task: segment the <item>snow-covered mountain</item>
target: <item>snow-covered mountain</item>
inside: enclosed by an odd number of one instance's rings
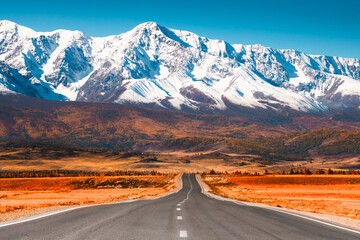
[[[360,107],[360,63],[359,59],[310,55],[293,50],[279,50],[259,45],[232,45],[224,41],[208,39],[189,32],[170,29],[153,22],[144,23],[123,34],[101,38],[95,38],[78,31],[59,30],[51,32],[37,32],[9,21],[0,21],[0,91],[10,91],[46,99],[80,101],[126,103],[151,105],[155,107],[178,109],[189,109],[226,110],[230,105],[244,107],[277,110],[287,108],[302,111],[326,111],[332,108]]]

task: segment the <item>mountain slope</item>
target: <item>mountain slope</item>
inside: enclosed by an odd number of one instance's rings
[[[301,160],[313,157],[329,155],[337,155],[335,162],[342,158],[337,154],[348,154],[348,156],[358,158],[360,153],[360,121],[346,122],[342,120],[334,120],[336,115],[317,117],[307,114],[289,117],[288,121],[275,123],[272,126],[258,121],[254,121],[241,117],[235,117],[220,115],[195,114],[169,110],[153,109],[115,104],[51,101],[19,95],[0,96],[0,142],[16,141],[37,142],[47,145],[56,144],[90,150],[129,151],[154,152],[184,152],[193,153],[200,152],[209,154],[193,156],[197,158],[214,158],[223,160],[229,154],[240,154],[238,160],[252,159],[256,162],[272,162],[282,160]],[[15,159],[24,159],[25,156],[16,154]],[[1,155],[0,158],[11,160],[12,157]],[[353,114],[360,116],[359,111]]]
[[[306,112],[321,112],[333,109],[360,108],[360,66],[359,59],[350,59],[335,57],[309,55],[292,50],[279,50],[259,45],[231,45],[224,41],[208,39],[189,32],[169,29],[152,22],[142,24],[123,34],[101,38],[94,38],[77,31],[59,30],[45,33],[37,32],[8,21],[0,21],[0,90],[16,92],[45,99],[99,102],[127,103],[173,109],[208,112],[227,111],[235,106],[242,108],[273,110],[289,109]]]

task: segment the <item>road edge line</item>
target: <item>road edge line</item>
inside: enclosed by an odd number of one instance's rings
[[[180,188],[175,191],[164,194],[164,195],[152,198],[143,199],[123,200],[125,201],[112,202],[96,204],[84,205],[73,207],[68,208],[66,209],[55,211],[50,212],[36,215],[32,217],[22,219],[0,224],[0,228],[1,228],[22,223],[33,221],[39,219],[58,214],[71,211],[76,210],[83,208],[99,206],[106,205],[114,205],[118,204],[127,203],[138,201],[149,201],[158,199],[169,196],[169,195],[174,194],[180,191],[183,187],[183,183],[182,179],[183,173],[180,173],[179,177],[180,179]]]
[[[198,173],[196,176],[196,180],[197,180],[202,190],[202,193],[209,197],[211,197],[215,199],[223,201],[227,201],[235,203],[239,205],[245,206],[256,207],[266,209],[283,213],[294,216],[312,221],[326,225],[336,228],[352,232],[360,235],[360,231],[346,227],[341,226],[321,220],[314,218],[309,217],[294,213],[291,212],[284,209],[281,210],[269,205],[263,206],[255,205],[247,202],[243,202],[238,200],[222,197],[209,192],[207,192],[209,191],[204,189],[203,185],[207,185],[201,178],[201,177]]]
[[[228,198],[223,197],[209,192],[209,191],[204,188],[204,186],[207,186],[209,188],[207,184],[202,180],[200,174],[196,174],[196,179],[200,186],[203,194],[207,196],[218,200],[232,202],[239,205],[248,206],[249,204],[244,202]]]

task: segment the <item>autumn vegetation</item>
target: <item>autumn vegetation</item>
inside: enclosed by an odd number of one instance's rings
[[[242,201],[269,205],[280,208],[284,208],[308,212],[326,214],[356,219],[360,220],[360,179],[359,170],[345,175],[332,170],[333,172],[322,174],[275,174],[221,174],[213,172],[213,175],[203,175],[203,177],[214,193],[226,197],[236,199]]]
[[[80,170],[35,170],[33,171],[0,171],[0,178],[28,178],[51,177],[90,177],[88,176],[94,177],[117,176],[152,176],[169,175],[155,170],[147,171],[138,171],[122,170],[115,171],[99,172]]]
[[[10,178],[8,177],[0,179],[0,221],[10,220],[16,218],[38,213],[40,211],[52,211],[60,208],[88,204],[112,202],[131,199],[148,198],[162,195],[171,191],[176,188],[175,178],[175,174],[161,174],[152,172],[152,175],[145,175],[145,172],[132,172],[96,173],[90,172],[56,171],[36,172],[19,172],[11,173],[17,178]],[[39,173],[39,177],[35,176]]]
[[[203,172],[202,175],[211,175],[232,176],[257,176],[264,175],[262,176],[271,175],[325,175],[323,174],[332,175],[360,175],[360,170],[334,170],[330,168],[326,169],[317,169],[317,170],[313,172],[309,169],[307,168],[303,169],[302,168],[298,169],[291,169],[290,171],[286,172],[285,170],[274,172],[269,172],[266,168],[262,174],[258,172],[250,172],[244,171],[244,172],[236,170],[237,171],[231,172],[230,173],[227,171],[223,172],[212,169],[207,173],[208,172]]]

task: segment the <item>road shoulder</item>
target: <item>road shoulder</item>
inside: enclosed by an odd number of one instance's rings
[[[360,220],[335,216],[331,215],[306,212],[289,209],[281,208],[274,207],[269,205],[258,203],[245,202],[223,197],[212,193],[211,189],[205,182],[201,176],[197,173],[196,179],[201,187],[203,193],[208,196],[222,201],[230,201],[240,205],[245,205],[249,206],[265,208],[293,215],[302,217],[321,222],[332,224],[340,227],[347,228],[351,230],[360,231]]]
[[[55,206],[42,208],[38,208],[25,211],[20,211],[13,213],[9,214],[8,218],[2,218],[6,220],[0,221],[0,227],[2,227],[19,223],[30,221],[41,218],[61,213],[78,209],[88,207],[98,206],[99,205],[118,204],[136,201],[141,200],[152,200],[162,198],[172,194],[176,193],[182,189],[182,177],[183,173],[180,173],[173,178],[172,182],[168,188],[168,190],[166,193],[156,196],[149,196],[141,198],[123,200],[119,201],[102,203],[96,204],[88,204],[72,206]]]

